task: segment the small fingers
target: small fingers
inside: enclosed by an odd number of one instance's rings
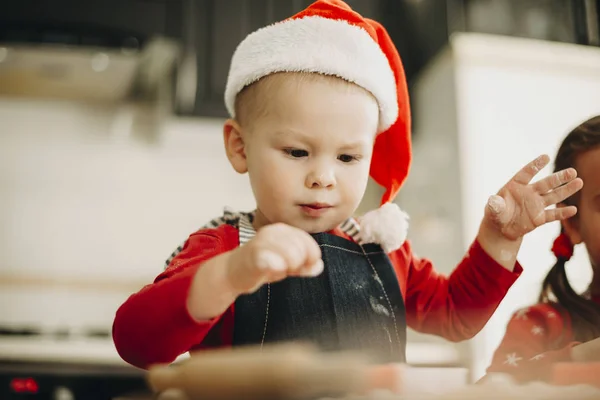
[[[289,276],[304,277],[313,277],[322,273],[324,266],[320,247],[311,235],[305,231],[283,224],[274,224],[261,229],[252,241],[254,250],[252,262],[257,273],[258,285],[268,282],[277,282]]]
[[[260,253],[266,253],[258,262],[260,266],[273,271],[284,271],[290,275],[298,275],[300,270],[303,270],[302,274],[313,274],[309,271],[319,270],[319,263],[321,259],[321,249],[317,243],[310,234],[301,230],[287,226],[275,226],[269,230],[268,235],[263,235]]]
[[[521,184],[529,184],[535,175],[548,164],[550,160],[549,156],[544,154],[538,157],[534,160],[529,163],[524,167],[513,177],[513,181],[517,182]]]
[[[300,268],[305,264],[306,254],[306,247],[301,238],[291,227],[280,225],[273,225],[269,231],[261,237],[260,252],[273,253],[277,255],[277,268],[272,270],[278,270],[280,259],[284,262],[281,270],[288,271],[294,271]],[[265,233],[268,231],[265,229]],[[269,255],[268,257],[273,257]]]
[[[267,271],[285,271],[287,268],[287,260],[283,257],[277,252],[268,250],[262,250],[257,253],[255,263],[256,267],[260,270]]]
[[[304,243],[306,247],[306,265],[313,265],[317,262],[322,260],[322,254],[321,249],[317,242],[314,239],[314,238],[307,233],[304,239]]]
[[[318,244],[311,235],[302,231],[298,238],[303,248],[304,260],[302,265],[290,274],[293,275],[307,277],[311,277],[319,275],[323,270],[324,266],[323,263],[321,250]]]
[[[561,186],[556,189],[549,192],[542,196],[544,203],[545,207],[559,203],[563,201],[571,196],[578,191],[583,187],[583,182],[580,178],[576,178],[565,185]]]
[[[309,233],[300,230],[292,232],[293,233],[283,242],[287,249],[285,249],[289,263],[287,268],[291,271],[296,271],[315,264],[319,260],[321,259],[321,250],[317,243]]]
[[[323,272],[324,268],[324,263],[322,259],[318,259],[316,262],[311,265],[306,266],[299,270],[297,274],[297,276],[306,277],[314,277],[319,275]]]
[[[306,256],[306,246],[302,239],[295,235],[288,235],[280,241],[279,245],[281,246],[281,252],[288,262],[287,267],[288,271],[295,271],[301,268],[305,264]]]
[[[547,210],[544,211],[545,221],[544,223],[567,219],[573,217],[577,212],[577,208],[574,206],[568,206],[566,207],[559,207]]]
[[[533,184],[533,188],[540,194],[544,194],[562,186],[576,179],[577,175],[577,171],[573,168],[569,168],[556,172],[548,176]]]

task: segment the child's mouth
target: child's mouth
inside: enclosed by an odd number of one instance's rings
[[[307,215],[311,217],[318,217],[322,215],[333,207],[332,205],[325,203],[311,203],[309,204],[301,204],[300,206],[303,212]]]

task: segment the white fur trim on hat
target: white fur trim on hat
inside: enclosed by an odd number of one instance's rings
[[[409,222],[409,216],[404,212],[395,203],[386,203],[377,209],[366,212],[360,220],[360,243],[377,243],[388,253],[401,247],[407,237]]]
[[[343,20],[335,20],[317,16],[311,16],[298,19],[286,20],[260,29],[247,36],[240,44],[233,55],[225,92],[225,104],[231,117],[235,117],[234,105],[237,94],[246,86],[257,81],[261,78],[276,72],[312,72],[336,76],[360,86],[373,94],[379,105],[380,114],[379,127],[380,132],[387,130],[396,120],[398,115],[398,102],[394,75],[387,58],[379,46],[366,31]]]

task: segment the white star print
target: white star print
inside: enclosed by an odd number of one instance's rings
[[[532,328],[531,333],[535,335],[542,335],[544,333],[544,329],[540,326],[537,326],[537,325]]]
[[[530,359],[530,361],[536,361],[544,358],[544,354],[539,354],[535,356]]]
[[[507,354],[506,359],[503,364],[507,364],[513,366],[518,366],[518,361],[522,360],[522,358],[517,356],[517,354],[515,353],[509,353],[511,354]]]
[[[528,319],[527,314],[529,310],[528,308],[523,308],[525,309],[518,310],[515,314],[515,318],[518,319],[522,319],[526,320]]]
[[[556,317],[556,313],[552,311],[548,311],[550,312],[547,312],[547,317],[551,319]]]

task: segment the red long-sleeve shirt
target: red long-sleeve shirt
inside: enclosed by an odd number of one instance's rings
[[[571,348],[579,343],[574,340],[571,322],[568,314],[559,312],[555,305],[551,303],[540,303],[530,307],[519,310],[513,315],[507,326],[506,334],[495,353],[491,364],[487,371],[489,373],[503,373],[510,374],[519,382],[524,382],[537,380],[548,381],[552,380],[552,373],[553,363],[571,361]],[[593,297],[594,301],[600,304],[600,297]]]
[[[117,350],[123,359],[133,365],[144,368],[157,363],[170,363],[180,355],[195,349],[218,346],[229,346],[232,342],[234,319],[234,308],[233,304],[221,315],[207,321],[199,322],[193,319],[187,310],[186,303],[193,276],[205,261],[217,255],[235,249],[239,244],[238,229],[226,224],[213,229],[203,229],[191,235],[182,250],[171,262],[168,268],[150,284],[131,296],[117,311],[113,326],[113,338]],[[481,247],[478,242],[474,242],[453,273],[447,277],[435,271],[430,261],[415,257],[408,241],[401,248],[389,254],[405,301],[407,325],[418,331],[438,335],[452,341],[469,339],[482,329],[521,272],[521,267],[517,264],[513,272],[508,271],[492,259]],[[336,229],[333,233],[351,240],[349,236]]]

